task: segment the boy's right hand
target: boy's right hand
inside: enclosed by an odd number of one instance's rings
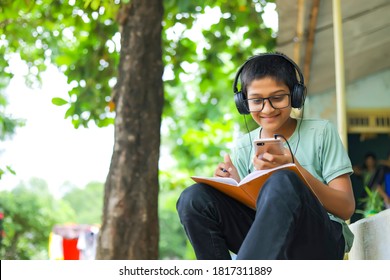
[[[234,179],[238,182],[240,181],[240,177],[236,168],[233,164],[229,155],[230,154],[226,154],[224,157],[224,162],[223,162],[219,164],[218,165],[214,173],[214,176],[217,177],[229,177]]]

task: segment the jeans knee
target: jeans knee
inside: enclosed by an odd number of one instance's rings
[[[298,175],[294,171],[288,170],[280,170],[272,174],[269,178],[263,188],[269,192],[272,192],[285,195],[291,195],[306,189],[301,187],[305,184]]]
[[[197,212],[201,212],[206,206],[208,199],[207,199],[209,187],[202,184],[195,184],[186,188],[180,195],[176,204],[176,208],[179,215],[182,219],[185,216],[191,215],[191,213]]]

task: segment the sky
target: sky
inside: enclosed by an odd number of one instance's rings
[[[14,118],[24,119],[26,123],[23,127],[18,128],[15,135],[10,139],[4,142],[0,142],[0,166],[10,165],[17,175],[5,174],[0,181],[0,190],[14,188],[21,180],[26,182],[33,177],[44,179],[48,184],[53,194],[58,194],[61,185],[65,182],[69,182],[79,187],[83,187],[88,183],[92,181],[104,182],[108,173],[114,141],[114,127],[98,128],[94,125],[87,129],[83,128],[75,129],[72,125],[70,119],[64,119],[66,105],[62,107],[55,106],[51,102],[52,97],[61,97],[67,100],[68,87],[65,76],[54,67],[50,67],[43,77],[42,88],[33,90],[26,87],[23,76],[27,70],[25,66],[19,59],[14,59],[11,66],[15,75],[6,91],[6,95],[9,103],[6,109],[6,113]]]

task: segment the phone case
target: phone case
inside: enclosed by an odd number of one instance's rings
[[[263,138],[265,139],[260,139],[254,140],[254,145],[255,153],[256,155],[260,155],[266,152],[273,154],[277,154],[281,155],[285,153],[283,152],[284,148],[283,143],[278,137],[277,139],[273,138]]]

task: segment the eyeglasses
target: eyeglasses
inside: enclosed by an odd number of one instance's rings
[[[265,100],[268,100],[269,104],[275,109],[282,109],[288,107],[290,104],[290,94],[280,94],[282,95],[277,95],[266,98],[260,98],[246,99],[244,102],[250,112],[260,112],[264,109]]]

